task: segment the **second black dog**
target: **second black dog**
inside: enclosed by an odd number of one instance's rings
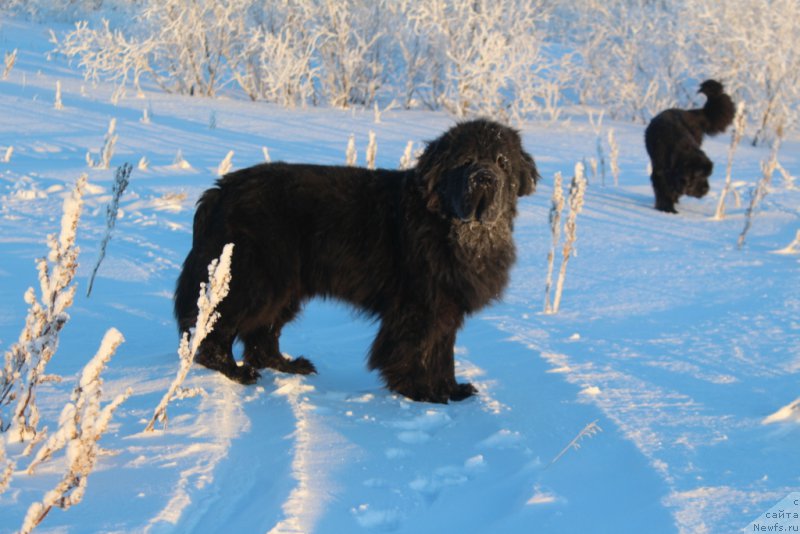
[[[704,135],[715,135],[725,131],[732,121],[735,113],[734,104],[721,83],[715,80],[707,80],[702,83],[698,92],[705,94],[707,99],[703,108],[687,110],[679,109],[669,109],[662,112],[652,119],[645,131],[645,145],[652,164],[651,180],[655,195],[655,208],[665,212],[676,213],[675,206],[681,195],[687,195],[698,198],[703,197],[709,190],[708,178],[713,171],[713,163],[700,148]]]

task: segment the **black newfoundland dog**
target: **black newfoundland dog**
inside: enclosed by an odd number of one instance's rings
[[[195,213],[193,243],[177,283],[174,311],[182,332],[196,323],[198,288],[207,278],[207,265],[220,254],[225,243],[234,242],[230,291],[218,309],[222,315],[196,355],[196,362],[247,385],[256,381],[262,368],[304,374],[316,372],[312,363],[305,358],[287,359],[278,348],[282,328],[295,317],[304,302],[315,296],[345,300],[382,323],[369,353],[369,368],[379,370],[389,389],[415,400],[444,403],[468,397],[477,391],[470,383],[457,383],[454,371],[454,341],[465,317],[502,296],[516,254],[512,233],[518,197],[532,193],[539,177],[532,157],[522,149],[519,132],[493,121],[477,120],[457,124],[427,146],[416,168],[404,171],[282,163],[262,164],[226,175],[202,195]],[[237,336],[244,344],[243,365],[237,365],[231,347]]]
[[[665,110],[652,119],[645,131],[645,143],[652,165],[651,180],[655,195],[655,209],[676,214],[675,205],[683,194],[698,198],[703,197],[709,190],[708,178],[713,171],[713,163],[700,148],[704,135],[715,135],[725,131],[732,121],[735,113],[734,105],[731,99],[725,92],[722,84],[714,80],[707,80],[702,83],[698,92],[705,94],[707,99],[703,108],[690,110],[674,109]]]

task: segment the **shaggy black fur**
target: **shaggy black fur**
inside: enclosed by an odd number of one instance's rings
[[[379,370],[388,388],[414,400],[444,403],[468,397],[477,391],[470,383],[457,384],[454,371],[454,341],[465,316],[498,299],[508,282],[515,251],[512,234],[518,196],[532,194],[538,175],[533,158],[524,151],[517,131],[488,120],[459,123],[427,146],[416,168],[405,171],[278,163],[258,165],[226,175],[202,195],[195,214],[193,243],[177,283],[174,310],[181,332],[195,326],[198,285],[207,278],[207,266],[229,241],[234,243],[230,292],[220,305],[221,316],[211,334],[202,344],[195,361],[242,383],[254,383],[263,367],[303,374],[316,372],[312,363],[304,358],[288,359],[278,350],[281,329],[295,317],[304,302],[315,296],[342,299],[382,322],[369,354],[369,368]],[[236,365],[231,346],[237,336],[244,344],[243,365]]]
[[[735,113],[734,105],[731,99],[725,92],[722,84],[714,80],[707,80],[702,83],[698,92],[706,95],[707,99],[703,108],[690,110],[674,109],[665,110],[652,119],[645,131],[645,144],[652,163],[651,180],[655,195],[655,209],[676,214],[675,205],[683,194],[698,198],[703,197],[709,190],[708,178],[713,171],[713,164],[700,147],[704,135],[715,135],[725,131],[732,121]]]

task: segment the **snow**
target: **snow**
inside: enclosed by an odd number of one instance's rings
[[[129,97],[111,105],[112,86],[88,83],[59,56],[49,59],[46,27],[4,19],[0,28],[0,49],[19,49],[16,65],[0,86],[0,154],[13,145],[13,157],[0,165],[0,346],[4,351],[17,339],[26,315],[25,290],[37,281],[34,259],[47,253],[46,235],[59,229],[62,204],[80,173],[90,176],[77,238],[81,251],[77,279],[84,288],[102,239],[115,166],[148,158],[149,169],[135,169],[90,299],[79,289],[48,371],[66,377],[62,383],[45,383],[37,394],[42,420],[53,431],[81,371],[110,327],[125,337],[103,375],[104,405],[131,387],[132,396],[119,406],[99,444],[106,451],[89,477],[83,501],[67,511],[51,510],[40,531],[121,532],[729,532],[741,530],[800,486],[796,460],[800,375],[800,255],[789,247],[800,227],[800,192],[776,174],[741,251],[736,246],[746,208],[729,205],[725,219],[713,221],[729,140],[726,135],[706,141],[707,153],[718,164],[708,198],[681,200],[678,216],[654,211],[641,125],[609,121],[619,145],[619,187],[590,179],[559,313],[543,314],[547,251],[551,241],[548,219],[554,172],[569,176],[577,161],[596,155],[596,135],[589,121],[576,115],[568,124],[522,126],[523,137],[544,178],[535,195],[522,199],[515,232],[519,258],[504,300],[469,319],[457,338],[457,373],[477,386],[481,395],[449,406],[415,403],[388,392],[364,360],[377,327],[338,303],[313,300],[282,336],[284,352],[311,357],[320,374],[304,377],[265,372],[256,386],[243,387],[206,368],[193,367],[184,385],[207,393],[171,402],[167,429],[142,431],[180,366],[170,295],[190,242],[194,202],[214,181],[221,160],[235,150],[234,168],[262,162],[265,147],[273,160],[343,165],[351,133],[361,154],[375,131],[378,166],[397,167],[410,140],[417,146],[453,124],[453,118],[432,112],[387,110],[376,124],[371,110],[289,109],[237,99],[180,97],[145,88],[145,98]],[[56,456],[29,476],[21,444],[7,443],[6,454],[18,462],[9,490],[0,495],[0,533],[19,530],[31,504],[42,500],[64,475],[64,458]],[[749,146],[746,139],[734,159],[733,179],[754,185],[769,148]],[[110,119],[116,119],[117,140],[110,170],[86,168],[85,153],[98,153]],[[793,176],[800,176],[799,139],[784,140],[779,162]],[[593,422],[603,430],[569,446]],[[61,84],[63,110],[53,109],[57,81]]]

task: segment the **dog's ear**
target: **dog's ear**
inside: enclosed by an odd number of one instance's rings
[[[536,184],[540,178],[533,157],[523,150],[521,151],[519,178],[518,196],[524,196],[532,194],[535,190]]]
[[[441,204],[437,188],[440,175],[444,166],[442,155],[445,151],[441,145],[445,142],[440,138],[428,143],[425,150],[419,158],[415,171],[416,177],[417,185],[429,211],[438,214],[441,210]]]

